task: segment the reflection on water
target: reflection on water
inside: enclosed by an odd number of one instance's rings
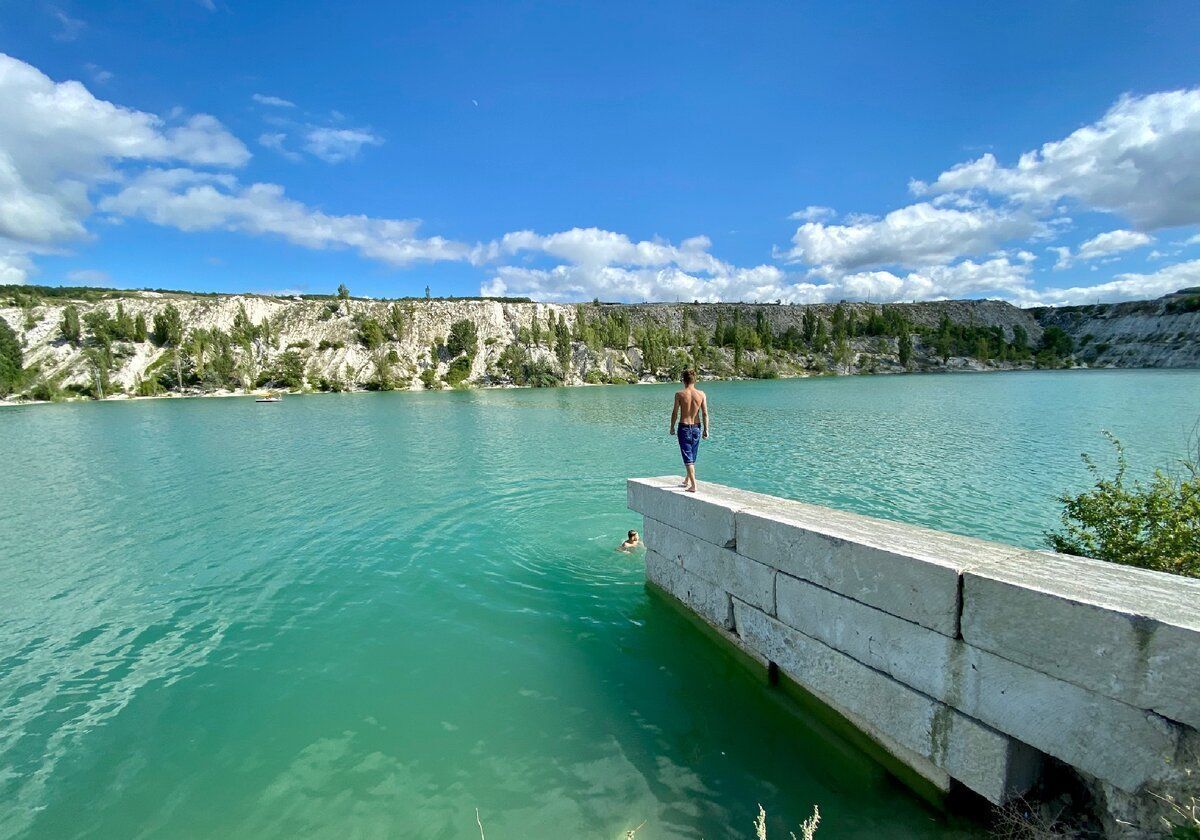
[[[822,836],[953,836],[964,832],[925,810],[863,757],[815,725],[792,719],[712,644],[643,590],[641,558],[612,551],[638,519],[624,509],[624,477],[676,471],[678,452],[666,433],[669,387],[624,387],[465,393],[313,396],[265,408],[241,399],[31,407],[0,412],[4,457],[0,499],[0,837],[471,836],[477,806],[494,837],[616,836],[646,819],[645,837],[745,836],[761,801],[779,833],[822,805]],[[700,478],[1031,546],[1056,522],[1055,495],[1086,483],[1078,452],[1103,452],[1102,427],[1124,438],[1134,464],[1149,467],[1180,453],[1200,409],[1200,374],[1105,372],[709,384],[715,434],[701,447]]]

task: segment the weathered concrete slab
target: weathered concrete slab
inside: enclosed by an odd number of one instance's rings
[[[777,608],[780,621],[968,715],[1129,792],[1160,774],[1165,764],[1174,758],[1179,730],[1153,714],[1048,675],[782,573],[777,578]]]
[[[627,483],[628,507],[646,517],[670,524],[705,541],[721,547],[732,547],[735,539],[734,504],[724,498],[706,492],[686,493],[678,486],[680,479],[676,477],[629,479]]]
[[[952,637],[958,635],[960,604],[959,578],[964,570],[994,564],[1020,551],[1013,547],[830,510],[809,505],[764,497],[764,503],[736,511],[737,552],[780,570]]]
[[[684,569],[742,600],[771,614],[775,613],[775,569],[744,557],[731,550],[716,546],[649,517],[644,517],[644,535],[647,547],[670,560],[680,563]]]
[[[1140,708],[1151,709],[1173,720],[1200,729],[1200,580],[1171,576],[1094,560],[1044,552],[1028,552],[968,573],[964,576],[962,634],[967,643]]]
[[[647,550],[645,557],[647,579],[690,607],[715,626],[727,630],[732,629],[734,624],[732,598],[727,592],[687,571],[677,562],[668,559],[652,550]]]
[[[735,601],[735,621],[739,635],[752,647],[776,663],[787,674],[834,707],[869,722],[868,732],[875,730],[946,770],[952,777],[994,802],[1001,802],[1030,788],[1040,771],[1040,756],[1038,752],[806,635],[739,601]]]

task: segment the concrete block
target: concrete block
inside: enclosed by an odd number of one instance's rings
[[[959,634],[959,577],[964,570],[995,563],[1020,551],[1013,547],[825,509],[784,500],[770,500],[763,504],[736,512],[736,541],[738,553],[820,586],[953,637]]]
[[[1179,729],[1153,714],[1048,675],[782,573],[777,577],[777,610],[780,621],[988,725],[1128,792],[1161,774],[1176,750]]]
[[[879,733],[933,762],[952,777],[994,802],[1001,802],[1030,788],[1041,769],[1038,752],[903,684],[739,601],[735,601],[735,621],[739,635],[753,648],[776,663],[785,673],[836,709],[869,723],[868,734]]]
[[[685,492],[678,486],[680,477],[661,477],[657,478],[629,479],[627,483],[628,507],[646,517],[664,522],[714,545],[732,548],[735,538],[734,505],[727,500],[703,491],[695,494]]]
[[[644,517],[644,535],[647,547],[670,560],[680,563],[684,569],[744,601],[772,615],[775,611],[775,569],[741,556],[731,550],[719,547],[649,517]]]
[[[712,625],[727,630],[732,629],[734,622],[731,596],[720,588],[685,570],[679,563],[666,558],[654,551],[648,549],[645,556],[647,580],[651,581],[695,611]]]
[[[1026,552],[1005,561],[969,572],[964,576],[962,634],[968,643],[1029,667],[1140,708],[1151,709],[1171,719],[1200,729],[1200,580],[1192,579],[1048,552]]]

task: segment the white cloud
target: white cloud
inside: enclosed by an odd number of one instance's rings
[[[56,83],[28,64],[0,54],[0,237],[35,249],[86,236],[83,222],[91,210],[89,190],[118,176],[114,166],[122,162],[176,160],[198,165],[237,166],[249,159],[248,150],[213,117],[199,114],[174,127],[152,114],[125,108],[94,98],[81,83],[71,81]]]
[[[1029,290],[1012,301],[1019,305],[1074,305],[1098,302],[1108,302],[1154,298],[1188,287],[1200,285],[1200,260],[1193,260],[1167,266],[1150,274],[1130,273],[1120,274],[1110,281],[1089,286]]]
[[[0,241],[0,284],[11,285],[26,283],[33,268],[32,263],[27,254],[21,250],[6,246]]]
[[[305,149],[316,157],[331,163],[336,163],[355,158],[364,145],[380,145],[384,142],[382,138],[365,129],[337,129],[329,127],[316,127],[309,130],[306,140]]]
[[[712,243],[707,237],[701,236],[685,239],[677,246],[659,240],[635,242],[625,235],[595,228],[575,228],[545,236],[531,231],[519,231],[506,234],[499,240],[476,249],[475,262],[482,262],[529,251],[534,251],[589,267],[620,265],[635,267],[664,267],[676,265],[685,271],[697,271],[709,273],[726,273],[732,269],[707,252]]]
[[[1195,245],[1200,244],[1200,234],[1196,234],[1187,239],[1184,244],[1189,245]]]
[[[942,172],[933,184],[911,183],[917,195],[980,190],[1048,211],[1056,201],[1073,200],[1088,208],[1120,214],[1144,230],[1200,223],[1200,88],[1120,98],[1101,119],[1075,131],[1062,140],[1044,144],[1039,150],[1024,153],[1014,167],[1002,167],[992,153]]]
[[[295,104],[288,100],[276,96],[254,93],[251,97],[252,100],[260,104],[269,106],[287,108],[294,108]]]
[[[1123,230],[1113,230],[1096,236],[1083,242],[1073,255],[1069,247],[1059,247],[1051,248],[1058,256],[1055,266],[1056,270],[1069,267],[1074,261],[1089,261],[1103,258],[1148,245],[1154,241],[1152,237],[1142,232]]]
[[[810,205],[801,210],[794,212],[787,217],[791,220],[800,221],[826,221],[834,217],[836,213],[833,209],[828,207],[815,205]]]
[[[416,235],[420,221],[370,218],[362,215],[329,215],[286,197],[282,186],[263,182],[242,186],[233,175],[206,173],[188,169],[154,170],[142,174],[114,195],[105,198],[99,205],[105,212],[145,218],[153,223],[186,231],[224,230],[256,235],[277,235],[299,246],[315,249],[351,248],[368,258],[399,266],[421,261],[470,259],[471,247],[439,237],[422,238]]]
[[[793,247],[781,254],[786,259],[843,270],[888,266],[914,267],[951,262],[962,256],[990,252],[1006,241],[1033,236],[1043,229],[1032,217],[1024,213],[980,207],[963,210],[923,202],[895,210],[878,220],[865,220],[839,225],[829,225],[819,222],[808,222],[799,227],[792,238]]]
[[[280,154],[289,160],[294,161],[302,160],[302,155],[285,147],[285,142],[287,138],[287,134],[283,132],[262,133],[258,139],[259,144]]]

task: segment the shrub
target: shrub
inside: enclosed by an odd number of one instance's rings
[[[442,383],[438,380],[436,367],[431,366],[422,371],[420,378],[425,388],[429,390],[439,390]]]
[[[77,308],[73,305],[67,305],[63,311],[63,315],[60,325],[60,332],[64,340],[76,347],[82,342],[82,330],[79,312]]]
[[[471,361],[467,356],[460,356],[450,364],[445,378],[448,384],[452,386],[457,386],[465,381],[468,377],[470,373]]]
[[[1137,481],[1130,484],[1126,479],[1128,464],[1123,446],[1114,435],[1104,432],[1116,450],[1117,466],[1115,477],[1107,478],[1088,454],[1081,456],[1094,479],[1093,488],[1077,495],[1064,495],[1059,499],[1065,506],[1061,516],[1064,531],[1046,533],[1046,541],[1054,550],[1149,569],[1200,578],[1200,457],[1182,460],[1183,475],[1175,475],[1158,469],[1147,484]]]
[[[359,341],[367,348],[372,350],[377,348],[385,342],[386,338],[382,325],[375,319],[371,317],[367,317],[362,320],[359,329]]]

